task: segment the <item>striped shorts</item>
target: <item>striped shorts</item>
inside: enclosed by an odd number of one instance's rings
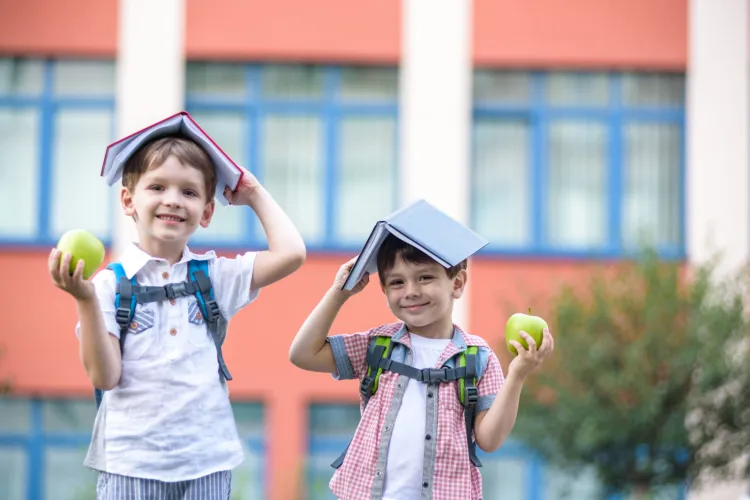
[[[231,489],[231,471],[222,471],[192,480],[177,482],[163,482],[156,480],[136,478],[101,472],[98,477],[97,488],[97,500],[229,500]]]

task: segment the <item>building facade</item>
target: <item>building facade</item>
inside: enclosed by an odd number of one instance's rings
[[[487,237],[492,243],[470,262],[469,292],[456,311],[456,320],[494,345],[505,369],[509,361],[501,336],[507,315],[531,306],[540,311],[562,282],[579,279],[600,263],[624,258],[646,237],[670,258],[699,263],[720,248],[733,266],[747,261],[750,230],[748,199],[748,8],[743,0],[639,0],[617,1],[414,0],[369,2],[278,0],[269,3],[232,0],[28,0],[23,3],[0,0],[0,210],[0,267],[5,285],[0,291],[6,326],[0,330],[0,379],[10,382],[13,395],[0,401],[0,498],[39,500],[92,498],[93,473],[81,467],[94,415],[92,389],[78,360],[74,302],[51,285],[46,269],[48,251],[65,230],[83,227],[107,243],[112,258],[133,230],[119,214],[115,192],[98,175],[106,144],[178,110],[187,109],[230,155],[253,172],[293,218],[308,244],[308,262],[295,275],[262,291],[259,300],[233,319],[224,353],[234,376],[230,389],[248,458],[234,476],[234,499],[328,499],[329,464],[345,446],[358,421],[357,384],[301,372],[287,361],[289,345],[299,326],[332,281],[338,267],[358,251],[376,220],[414,198],[427,198]],[[486,498],[551,499],[567,484],[577,499],[591,496],[597,487],[593,477],[565,478],[513,440],[495,454],[483,456]],[[264,236],[252,211],[219,206],[210,228],[197,233],[190,248],[214,248],[224,255],[265,247]],[[337,333],[360,331],[391,320],[382,293],[372,285],[348,304],[333,328]],[[725,498],[736,498],[745,485],[728,485]]]

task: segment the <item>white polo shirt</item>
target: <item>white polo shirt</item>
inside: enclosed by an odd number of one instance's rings
[[[153,479],[168,482],[188,480],[236,467],[243,461],[244,455],[226,389],[219,379],[217,351],[194,295],[166,301],[138,305],[124,344],[121,379],[114,389],[105,393],[95,421],[92,439],[84,464],[93,469],[126,476]],[[228,320],[258,296],[259,291],[250,289],[256,253],[249,252],[231,259],[217,257],[213,251],[198,256],[185,248],[181,261],[172,266],[165,260],[151,257],[132,244],[122,254],[121,263],[128,278],[135,275],[139,286],[159,286],[186,281],[188,261],[192,259],[207,260],[215,298],[222,314]],[[93,279],[107,330],[119,338],[119,327],[115,319],[115,280],[113,271],[103,269]],[[80,322],[75,331],[79,336]]]

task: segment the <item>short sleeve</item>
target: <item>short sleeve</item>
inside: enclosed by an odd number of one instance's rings
[[[331,346],[336,364],[337,373],[333,375],[336,380],[361,379],[365,372],[367,351],[371,337],[370,331],[358,333],[329,336],[327,339]]]
[[[104,321],[105,327],[109,333],[119,338],[120,336],[120,329],[117,323],[115,315],[115,289],[116,285],[114,272],[108,269],[104,269],[96,274],[91,280],[95,288],[95,292]],[[75,330],[76,336],[80,338],[80,320],[76,326]]]
[[[217,303],[223,316],[228,320],[256,298],[259,294],[259,289],[252,289],[252,278],[256,252],[248,252],[233,258],[218,257],[211,262],[209,272]]]
[[[501,365],[496,355],[491,349],[487,349],[488,353],[487,364],[485,369],[481,377],[477,383],[478,396],[477,413],[489,410],[497,395],[504,381],[504,377]]]

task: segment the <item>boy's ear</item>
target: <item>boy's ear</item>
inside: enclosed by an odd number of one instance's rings
[[[465,269],[461,269],[453,279],[452,298],[457,299],[463,295],[467,281],[468,277],[468,273]]]
[[[203,212],[200,222],[200,226],[206,229],[209,225],[215,210],[215,200],[212,198],[206,205]]]
[[[129,217],[132,217],[136,215],[135,206],[134,208],[132,192],[126,187],[122,187],[120,195],[120,199],[124,214]]]

